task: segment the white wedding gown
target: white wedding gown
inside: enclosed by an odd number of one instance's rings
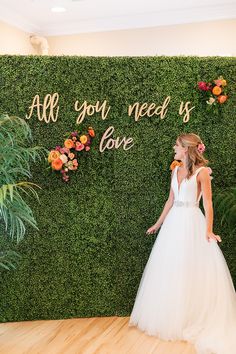
[[[152,250],[141,280],[130,319],[129,326],[136,326],[149,335],[153,335],[165,340],[185,340],[194,344],[198,354],[236,354],[236,296],[231,276],[223,255],[216,241],[212,240],[209,243],[206,239],[206,220],[198,205],[201,195],[197,197],[197,175],[203,167],[199,168],[189,179],[184,179],[178,187],[177,172],[178,168],[176,166],[171,183],[175,199],[174,204],[168,213],[161,228]]]

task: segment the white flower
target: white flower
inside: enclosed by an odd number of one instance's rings
[[[68,161],[68,157],[64,154],[61,154],[63,155],[59,155],[61,156],[59,157],[63,163],[64,164]]]
[[[210,97],[208,101],[205,102],[210,105],[211,105],[216,101],[215,98],[211,97]]]

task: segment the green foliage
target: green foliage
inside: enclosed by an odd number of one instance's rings
[[[31,176],[29,162],[33,160],[35,162],[39,157],[40,147],[24,147],[32,139],[30,127],[25,120],[14,116],[9,116],[6,114],[1,114],[0,119],[0,186],[4,184],[12,183],[22,178],[30,178]]]
[[[230,228],[232,232],[235,232],[236,226],[236,187],[233,187],[226,191],[217,195],[215,199],[215,203],[218,213],[221,214],[221,224],[223,225],[227,223]]]
[[[0,251],[0,264],[1,268],[8,270],[15,269],[16,269],[16,265],[18,264],[20,257],[20,255],[13,251],[7,250],[9,251]]]
[[[106,100],[111,107],[108,117],[103,121],[99,113],[85,117],[80,129],[92,126],[97,134],[93,143],[94,149],[81,159],[78,171],[73,174],[69,183],[65,184],[57,174],[49,169],[44,161],[38,162],[32,170],[33,181],[43,188],[39,191],[40,203],[32,207],[40,231],[30,229],[25,239],[14,249],[23,255],[20,267],[9,275],[3,274],[0,285],[1,289],[0,304],[2,321],[10,321],[87,316],[128,315],[132,307],[141,276],[155,238],[145,236],[145,231],[159,216],[169,192],[170,176],[169,166],[173,158],[172,147],[178,134],[182,132],[195,132],[201,136],[206,146],[206,154],[213,172],[213,194],[217,195],[233,185],[235,174],[234,154],[235,148],[236,58],[157,57],[123,58],[67,57],[47,57],[1,56],[0,61],[1,75],[0,108],[24,118],[35,94],[40,94],[41,104],[45,94],[59,92],[59,113],[57,123],[38,121],[36,111],[28,122],[32,130],[35,143],[50,149],[62,143],[65,132],[76,130],[77,113],[74,109],[74,104],[77,99],[81,105],[84,100],[92,104]],[[208,81],[222,75],[228,82],[229,100],[215,112],[207,110],[207,105],[197,87],[197,81]],[[171,98],[166,116],[162,121],[159,116],[143,117],[137,122],[127,114],[128,105],[137,102],[162,104],[168,94]],[[132,137],[135,145],[126,152],[121,148],[100,153],[98,147],[104,131],[111,125],[115,127],[114,137]],[[218,216],[215,220],[215,231],[221,235],[223,240],[221,246],[233,276],[236,282],[235,239],[221,224]],[[195,108],[191,113],[189,123],[183,123],[183,116],[178,115],[181,101],[190,101]]]
[[[34,188],[36,185],[29,182],[16,182],[21,178],[27,178],[31,177],[29,164],[30,160],[35,160],[40,157],[38,147],[33,148],[24,146],[31,137],[31,131],[28,125],[23,119],[15,117],[11,117],[6,114],[1,114],[0,117],[0,223],[5,225],[5,230],[1,232],[1,236],[9,235],[12,239],[16,238],[17,242],[23,239],[26,230],[25,222],[36,228],[36,223],[31,209],[25,200],[22,196],[23,193],[30,194],[37,198],[37,194]],[[16,252],[8,250],[0,252],[0,268],[9,270],[15,267],[19,257]]]
[[[36,222],[31,209],[24,199],[22,197],[22,192],[28,194],[29,196],[29,192],[38,199],[37,193],[33,187],[39,187],[33,183],[27,182],[20,182],[15,184],[5,184],[1,186],[0,191],[0,214],[1,218],[5,224],[5,228],[11,238],[16,238],[17,242],[21,241],[25,234],[26,229],[25,226],[25,222],[29,224],[33,227],[37,229]]]

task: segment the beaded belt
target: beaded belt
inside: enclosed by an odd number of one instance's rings
[[[199,203],[197,202],[187,202],[175,200],[174,202],[174,206],[181,207],[198,207],[199,205]]]

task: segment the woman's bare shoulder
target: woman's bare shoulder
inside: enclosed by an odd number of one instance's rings
[[[198,176],[200,180],[203,179],[208,179],[211,178],[209,179],[213,178],[210,176],[212,173],[212,169],[210,167],[204,166],[199,166],[198,168],[202,167],[198,174]]]

